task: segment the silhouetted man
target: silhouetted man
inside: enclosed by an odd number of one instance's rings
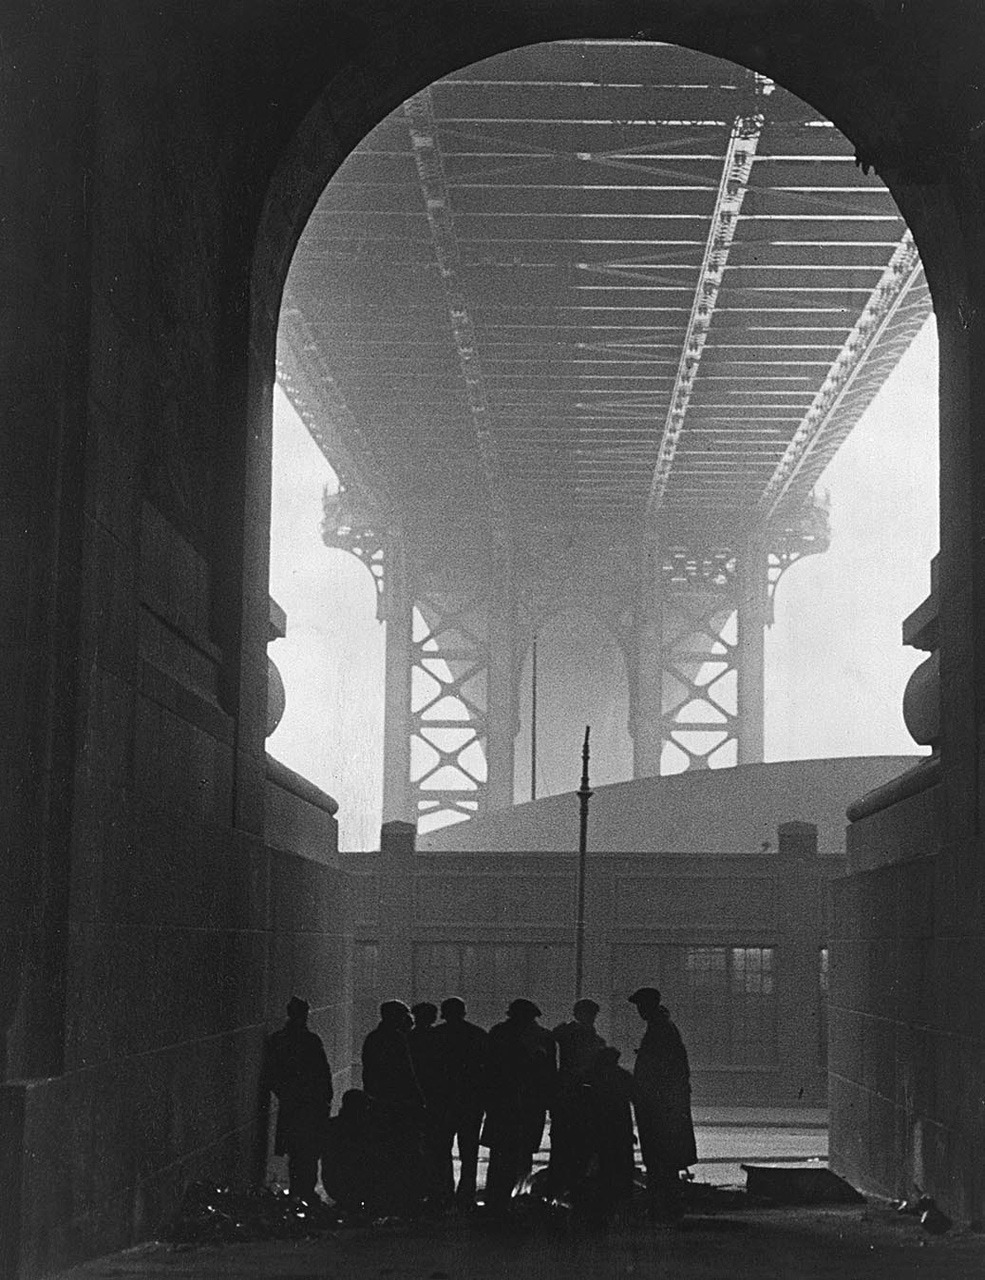
[[[416,1078],[428,1108],[440,1102],[444,1093],[445,1075],[440,1044],[436,1037],[435,1023],[438,1015],[437,1006],[430,1002],[420,1002],[412,1006],[413,1025],[408,1034],[408,1044]]]
[[[310,1006],[299,997],[292,997],[287,1006],[287,1023],[266,1039],[263,1073],[263,1086],[278,1098],[278,1111],[275,1137],[275,1154],[288,1156],[289,1194],[305,1204],[314,1202],[319,1160],[327,1130],[333,1096],[332,1074],[320,1038],[306,1027]]]
[[[409,1009],[403,1002],[391,1000],[380,1005],[380,1024],[366,1036],[362,1050],[362,1069],[363,1089],[370,1099],[381,1138],[401,1193],[390,1207],[397,1211],[409,1210],[420,1198],[424,1191],[421,1152],[425,1102],[413,1065],[408,1038],[413,1022]]]
[[[597,1207],[604,1210],[632,1194],[634,1182],[634,1134],[631,1102],[633,1093],[633,1075],[619,1065],[620,1051],[614,1047],[604,1047],[595,1055],[588,1077],[590,1146],[597,1160],[595,1195]]]
[[[556,1027],[553,1034],[559,1049],[559,1064],[557,1096],[551,1107],[550,1145],[551,1149],[548,1183],[551,1194],[568,1193],[585,1171],[590,1152],[590,1120],[588,1090],[588,1078],[595,1059],[606,1043],[593,1027],[600,1006],[593,1000],[585,998],[577,1001],[573,1007],[573,1019]]]
[[[509,1005],[506,1020],[493,1027],[488,1034],[485,1089],[486,1117],[481,1140],[490,1150],[485,1201],[488,1209],[501,1213],[507,1209],[512,1196],[530,1174],[534,1154],[539,1148],[544,1128],[547,1108],[553,1100],[556,1088],[556,1044],[551,1033],[536,1022],[541,1010],[527,999],[516,999]]]
[[[425,1112],[423,1119],[423,1153],[425,1157],[428,1199],[435,1203],[444,1199],[441,1171],[442,1139],[441,1113],[445,1105],[446,1077],[440,1042],[436,1035],[437,1005],[423,1000],[410,1008],[415,1023],[407,1035],[411,1058],[418,1084],[424,1096]]]
[[[586,1081],[599,1051],[604,1047],[606,1042],[595,1029],[595,1023],[600,1007],[593,999],[584,998],[576,1001],[573,1007],[573,1019],[560,1025],[553,1030],[559,1049],[559,1087],[562,1091],[571,1083],[581,1084]]]
[[[408,1038],[413,1022],[409,1009],[402,1001],[390,1000],[380,1005],[380,1024],[366,1036],[362,1050],[363,1090],[374,1100],[413,1118],[413,1123],[418,1125],[424,1104],[424,1097],[413,1066]]]
[[[466,1004],[456,996],[442,1001],[441,1009],[442,1023],[435,1028],[435,1035],[439,1042],[445,1080],[445,1101],[439,1111],[440,1139],[438,1174],[439,1194],[444,1201],[451,1201],[455,1195],[452,1148],[457,1137],[460,1166],[460,1173],[457,1197],[462,1208],[469,1208],[475,1201],[479,1141],[484,1111],[482,1092],[486,1058],[487,1033],[480,1027],[466,1020]]]
[[[680,1035],[662,1002],[657,988],[643,987],[629,997],[647,1026],[635,1063],[633,1100],[648,1188],[658,1215],[674,1221],[682,1214],[680,1171],[688,1168],[697,1158],[690,1104],[690,1078],[687,1054]]]

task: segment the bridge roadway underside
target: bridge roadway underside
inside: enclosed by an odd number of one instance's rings
[[[358,144],[322,192],[295,250],[281,312],[278,352],[280,380],[341,479],[344,491],[326,503],[325,541],[356,553],[374,573],[389,625],[384,818],[420,820],[424,829],[512,804],[517,678],[535,634],[561,610],[575,606],[601,620],[621,650],[628,677],[635,777],[762,759],[762,638],[778,577],[793,560],[826,547],[825,518],[811,489],[931,311],[918,252],[889,190],[832,123],[769,78],[676,45],[588,40],[525,47],[459,70],[410,98]]]

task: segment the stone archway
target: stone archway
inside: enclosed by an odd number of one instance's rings
[[[972,433],[971,400],[980,393],[972,353],[985,345],[985,329],[971,300],[981,284],[973,258],[982,234],[970,215],[978,188],[971,153],[941,140],[961,135],[962,124],[948,105],[934,100],[915,47],[901,48],[870,9],[861,14],[833,5],[809,16],[780,4],[766,3],[740,15],[715,1],[701,6],[664,5],[658,18],[641,20],[639,5],[615,3],[600,14],[589,5],[556,1],[529,9],[510,4],[462,16],[445,13],[414,26],[384,25],[310,103],[272,173],[257,238],[252,277],[252,369],[251,420],[262,434],[263,398],[270,383],[280,293],[294,246],[313,204],[336,167],[363,135],[406,97],[447,72],[518,45],[585,36],[667,40],[725,58],[769,75],[829,118],[856,146],[860,163],[877,168],[907,220],[923,256],[938,316],[942,370],[942,489],[945,494],[940,577],[946,803],[945,830],[952,839],[970,836],[977,826],[978,800],[974,762],[977,756],[976,693],[982,682],[972,663],[984,631],[967,593],[980,572],[975,564],[974,461],[982,447]],[[968,1183],[955,1199],[972,1204]]]

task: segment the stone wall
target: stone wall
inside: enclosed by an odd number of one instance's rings
[[[263,1037],[280,1020],[290,994],[304,994],[333,1061],[344,1063],[350,1039],[343,873],[338,869],[334,803],[290,782],[288,770],[266,784],[267,823],[258,834],[232,828],[234,723],[220,703],[219,648],[208,639],[207,570],[198,552],[154,506],[143,503],[136,571],[129,585],[107,582],[102,598],[107,650],[100,649],[89,678],[103,696],[90,698],[78,769],[64,968],[66,989],[63,1058],[56,1072],[8,1074],[0,1115],[7,1163],[0,1237],[8,1248],[21,1241],[19,1258],[7,1257],[11,1274],[40,1275],[54,1265],[119,1247],[157,1231],[189,1181],[202,1177],[248,1183],[265,1168],[267,1124],[257,1082]]]
[[[985,1194],[985,1181],[977,1155],[985,1143],[985,1116],[979,1066],[985,1058],[985,1019],[975,981],[985,965],[978,869],[941,842],[942,793],[939,784],[851,824],[848,847],[852,874],[835,883],[831,959],[831,1153],[834,1166],[863,1190],[898,1197],[931,1187],[957,1217],[976,1218]]]

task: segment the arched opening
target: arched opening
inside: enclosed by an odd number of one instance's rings
[[[403,656],[411,693],[391,699],[390,777],[410,782],[411,800],[391,786],[383,817],[412,816],[426,830],[512,803],[511,777],[529,744],[516,734],[524,677],[494,630],[493,613],[506,611],[509,651],[554,597],[573,598],[576,579],[606,611],[630,660],[632,762],[602,762],[602,777],[631,778],[774,759],[852,754],[846,731],[859,725],[855,693],[828,700],[825,740],[813,699],[796,682],[829,662],[828,634],[853,631],[849,682],[878,691],[897,730],[907,659],[892,684],[898,622],[919,601],[888,598],[875,644],[861,657],[859,619],[874,597],[841,568],[856,593],[807,594],[814,612],[797,645],[779,629],[762,655],[781,573],[828,543],[827,514],[812,490],[930,310],[917,254],[886,187],[858,168],[851,145],[821,117],[766,78],[672,46],[584,40],[527,49],[462,70],[406,101],[358,145],[320,196],[295,253],[282,312],[280,362],[296,402],[306,404],[322,449],[345,472],[346,504],[338,537],[362,557],[391,538],[396,559],[382,572],[383,598],[403,595]],[[864,449],[835,496],[838,520],[881,472],[885,514],[903,508],[892,488],[894,449],[888,442],[882,460]],[[655,535],[662,624],[657,642],[630,562]],[[782,720],[800,727],[764,744],[763,703],[783,702]],[[890,583],[915,539],[898,536],[880,571]],[[925,576],[927,534],[906,579]],[[656,648],[659,674],[643,673],[646,650]],[[512,540],[511,563],[488,545]],[[891,751],[871,734],[865,753]]]
[[[927,267],[944,308],[940,313],[944,394],[944,486],[955,506],[942,531],[941,618],[947,638],[942,657],[945,691],[943,713],[949,784],[943,815],[944,830],[954,836],[972,831],[978,802],[973,769],[975,731],[971,704],[956,691],[969,685],[961,671],[962,653],[973,652],[976,628],[960,597],[961,565],[970,559],[971,543],[968,404],[975,398],[968,355],[977,338],[967,331],[965,250],[954,207],[961,200],[946,184],[928,185],[927,174],[938,172],[934,166],[936,116],[908,102],[908,88],[880,75],[872,53],[875,31],[814,31],[803,18],[773,25],[766,41],[757,22],[740,18],[714,36],[700,29],[701,15],[669,19],[667,31],[644,33],[674,38],[689,46],[709,48],[777,78],[836,121],[856,146],[866,167],[875,156],[927,256]],[[451,24],[421,40],[388,39],[359,70],[373,69],[366,82],[390,85],[385,105],[391,107],[442,73],[503,48],[535,39],[628,34],[634,29],[636,14],[616,4],[599,27],[595,18],[571,17],[568,6],[558,3],[533,18],[497,12],[494,24],[472,23],[468,34]],[[361,109],[334,111],[332,88],[312,112],[298,138],[334,138],[336,149],[329,159],[322,147],[313,166],[310,146],[297,145],[285,157],[278,178],[288,178],[289,200],[268,202],[264,228],[272,230],[272,254],[259,264],[265,336],[257,348],[272,357],[272,311],[300,226],[333,168],[383,114],[381,96],[358,86],[354,95]],[[871,86],[872,93],[858,93],[861,84]]]

